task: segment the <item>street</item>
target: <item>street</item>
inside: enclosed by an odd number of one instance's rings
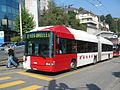
[[[0,73],[0,89],[3,90],[29,90],[37,89],[40,90],[120,90],[120,57],[119,57],[106,61],[95,64],[97,65],[92,65],[81,67],[74,71],[67,71],[56,73],[49,73],[34,71],[27,71],[27,73],[24,69],[20,68],[16,69],[16,68],[1,70]],[[6,67],[1,66],[0,68],[4,68],[3,69]]]

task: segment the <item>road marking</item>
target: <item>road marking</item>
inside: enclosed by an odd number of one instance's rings
[[[69,73],[67,73],[63,75],[61,75],[53,79],[58,79],[66,77],[80,72],[83,71],[90,70],[95,68],[99,65],[93,65],[91,66],[85,67],[81,69],[78,69]]]
[[[17,80],[19,81],[10,82],[2,84],[0,84],[0,89],[5,88],[12,86],[19,85],[19,84],[23,84],[24,82],[25,81]]]
[[[33,85],[31,86],[19,89],[20,90],[35,90],[41,88],[43,88],[43,86]]]
[[[12,78],[10,77],[0,77],[0,80],[6,80]]]
[[[16,73],[28,76],[39,79],[49,81],[54,80],[54,78],[50,78],[45,76],[41,76],[36,74],[24,72],[18,72]]]
[[[0,75],[0,76],[9,75],[9,74],[15,74],[16,72],[7,72],[7,73],[4,73]],[[17,71],[18,72],[18,71]]]
[[[59,79],[64,77],[69,76],[76,73],[81,72],[79,71],[73,71],[73,72],[62,75],[59,76],[54,79]]]

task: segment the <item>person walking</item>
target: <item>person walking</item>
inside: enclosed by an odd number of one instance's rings
[[[11,48],[9,48],[8,51],[8,56],[7,67],[10,68],[11,68],[11,65],[15,65],[13,66],[18,67],[17,63],[13,60],[14,58],[14,50]]]

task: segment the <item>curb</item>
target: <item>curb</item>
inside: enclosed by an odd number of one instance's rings
[[[20,65],[16,68],[17,67],[7,68],[6,65],[0,65],[0,71],[12,70],[17,69],[23,69],[23,66],[21,62]]]
[[[8,68],[0,69],[0,71],[4,71],[17,69],[24,69],[21,67],[17,67],[19,68]]]

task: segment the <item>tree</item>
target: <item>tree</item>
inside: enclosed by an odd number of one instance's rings
[[[76,29],[81,29],[80,20],[78,19],[76,19],[76,13],[73,11],[68,11],[67,15],[68,17],[68,21],[67,19],[68,25],[69,26]],[[67,25],[66,24],[66,26],[67,26]]]
[[[113,23],[112,22],[112,18],[111,14],[110,14],[106,15],[106,17],[105,22],[109,24]]]
[[[113,21],[113,19],[111,15],[112,14],[110,14],[106,15],[105,23],[106,22],[109,26],[110,30],[113,31],[114,29],[112,25]]]
[[[42,16],[41,15],[41,19],[39,23],[40,23],[40,26],[57,25],[61,25],[70,26],[71,28],[80,29],[85,25],[80,25],[80,20],[76,19],[76,13],[73,11],[66,10],[68,9],[65,7],[57,7],[55,3],[52,1],[50,1],[48,5],[48,10],[44,12]],[[84,28],[85,30],[85,27]]]
[[[81,6],[78,10],[79,12],[84,10]]]
[[[25,8],[22,8],[21,12],[22,20],[22,26],[23,34],[29,31],[34,28],[35,24],[33,21],[33,16],[30,14],[28,12]],[[19,14],[18,14],[15,19],[15,27],[17,32],[20,33],[20,21]]]
[[[105,20],[105,16],[103,15],[100,16],[100,21],[104,22]]]
[[[118,34],[120,37],[120,18],[113,18],[113,23],[112,24],[114,29],[114,33],[115,31],[117,35]]]
[[[120,18],[118,18],[118,23],[117,21],[118,26],[116,27],[118,27],[119,37],[120,35]]]
[[[39,23],[40,23],[40,26],[44,26],[53,25],[63,25],[67,22],[65,22],[65,17],[67,20],[67,16],[65,12],[64,14],[64,9],[60,7],[57,7],[55,3],[52,1],[50,1],[48,5],[48,10],[44,12],[42,16],[41,15],[41,19]]]

